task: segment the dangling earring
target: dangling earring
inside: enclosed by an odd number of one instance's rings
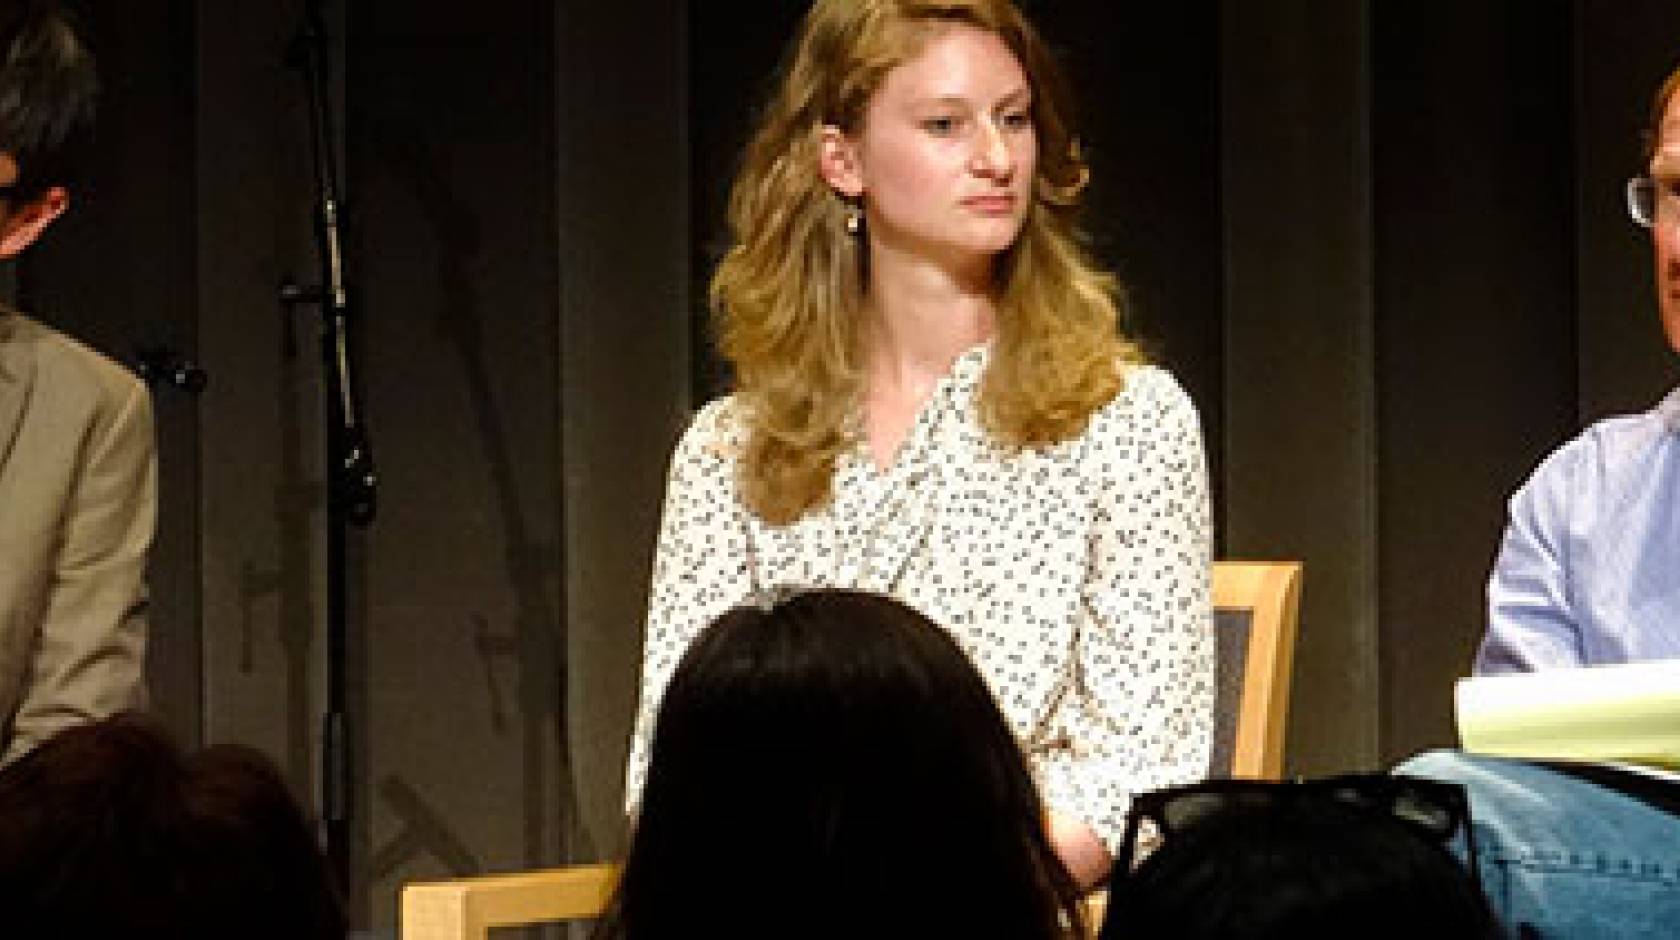
[[[863,218],[861,210],[856,204],[848,203],[845,209],[844,220],[844,228],[847,235],[855,238],[862,232]]]

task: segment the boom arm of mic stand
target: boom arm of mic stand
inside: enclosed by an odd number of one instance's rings
[[[302,26],[293,44],[287,61],[302,72],[306,85],[310,135],[318,202],[315,221],[317,246],[321,272],[320,284],[312,289],[283,284],[280,298],[288,304],[307,302],[318,304],[322,318],[322,354],[330,419],[329,497],[350,523],[362,528],[372,522],[377,510],[377,479],[369,436],[362,418],[353,370],[354,361],[349,292],[346,283],[341,218],[328,95],[327,41],[321,0],[308,0]]]
[[[353,377],[349,318],[343,310],[328,305],[322,338],[328,363],[327,390],[331,402],[329,409],[335,420],[329,432],[337,437],[331,452],[335,455],[334,466],[329,468],[330,497],[341,507],[347,520],[359,527],[365,527],[373,520],[377,509],[377,479],[370,442],[360,416]]]

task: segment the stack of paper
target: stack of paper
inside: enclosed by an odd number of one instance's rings
[[[1456,686],[1456,714],[1461,743],[1466,751],[1511,757],[1625,762],[1680,769],[1680,659],[1629,664],[1562,669],[1461,679]]]

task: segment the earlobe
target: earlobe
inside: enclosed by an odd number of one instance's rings
[[[849,199],[855,199],[862,195],[863,187],[855,144],[838,126],[824,125],[821,130],[819,163],[823,178],[838,194]]]
[[[49,188],[39,196],[8,211],[0,225],[0,258],[12,258],[34,243],[50,224],[58,218],[69,206],[69,197],[65,188],[56,186]]]

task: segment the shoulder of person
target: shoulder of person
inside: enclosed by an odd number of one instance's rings
[[[1647,457],[1651,448],[1680,430],[1680,389],[1654,408],[1645,412],[1609,416],[1596,421],[1576,436],[1548,454],[1536,468],[1534,476],[1557,474],[1576,476],[1583,474],[1616,475],[1630,465],[1638,465]]]
[[[1084,474],[1112,478],[1116,466],[1143,463],[1176,466],[1198,459],[1203,447],[1199,416],[1192,400],[1173,376],[1165,369],[1148,363],[1124,363],[1118,366],[1122,371],[1122,385],[1111,400],[1092,413],[1082,433],[1058,447],[1059,452],[1082,468]]]
[[[740,454],[746,432],[743,406],[735,395],[729,394],[712,399],[701,406],[691,419],[678,444],[676,454],[679,459],[725,462],[733,460]]]
[[[62,400],[85,395],[93,405],[121,405],[144,393],[144,385],[138,376],[112,359],[71,337],[14,311],[0,312],[0,343],[32,361],[35,383],[53,389],[52,394]]]
[[[1680,432],[1675,423],[1680,407],[1680,392],[1676,392],[1650,411],[1601,418],[1570,440],[1548,453],[1536,466],[1513,497],[1513,501],[1533,500],[1572,503],[1596,493],[1608,494],[1631,486],[1655,469],[1650,462],[1660,456],[1660,449],[1667,440],[1670,448],[1680,444],[1673,436]]]
[[[1649,410],[1637,413],[1613,415],[1594,422],[1577,438],[1590,440],[1601,449],[1614,449],[1625,451],[1638,448],[1680,429],[1680,388],[1677,388]]]
[[[1171,373],[1159,366],[1146,363],[1126,363],[1118,366],[1121,371],[1122,385],[1113,398],[1094,413],[1087,434],[1108,435],[1119,433],[1139,433],[1166,426],[1193,426],[1199,431],[1199,415],[1191,398]]]

